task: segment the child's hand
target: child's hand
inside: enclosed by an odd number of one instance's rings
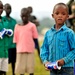
[[[46,65],[50,64],[50,62],[46,62],[44,65],[46,70],[48,71],[49,70],[51,69],[48,69]]]
[[[58,66],[63,66],[64,65],[64,61],[65,60],[61,59],[56,62],[58,62]]]

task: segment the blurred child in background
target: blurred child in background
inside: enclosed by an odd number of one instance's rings
[[[8,23],[1,15],[3,11],[3,4],[0,0],[0,75],[6,75],[6,73],[8,70],[8,45],[9,47],[8,41],[10,40],[8,40],[10,37],[6,35],[5,34],[4,32],[3,34],[5,35],[3,35],[1,39],[1,35],[3,31],[4,31],[4,27],[6,29],[10,28],[9,27]],[[1,33],[1,31],[2,31],[2,32]]]
[[[37,29],[34,23],[30,22],[29,19],[29,12],[27,8],[22,8],[21,13],[22,24],[16,24],[14,32],[14,35],[13,42],[16,43],[17,53],[17,57],[16,64],[15,73],[19,73],[20,75],[24,75],[24,73],[29,73],[29,75],[34,75],[34,55],[35,45],[33,39],[37,39],[38,38],[38,34]]]
[[[70,8],[71,6],[71,14],[69,14],[68,23],[70,24],[71,28],[71,30],[72,28],[75,33],[75,0],[73,3],[72,1]]]
[[[29,21],[30,21],[36,25],[37,29],[38,29],[39,24],[40,26],[38,19],[37,20],[36,16],[32,15],[33,9],[31,6],[28,6],[27,8],[29,12]],[[37,49],[37,51],[40,59],[40,48],[38,38],[34,40],[35,44],[35,48]],[[41,59],[40,60],[41,62]]]
[[[8,58],[9,63],[11,63],[12,67],[12,75],[16,75],[14,73],[16,58],[16,46],[13,42],[13,35],[10,39],[9,37],[9,43],[8,56],[9,60]],[[4,19],[8,22],[9,26],[9,28],[13,30],[14,32],[14,28],[16,24],[16,20],[10,16],[10,15],[12,11],[11,5],[8,3],[7,2],[4,6],[4,11],[5,9],[6,16],[4,16]]]

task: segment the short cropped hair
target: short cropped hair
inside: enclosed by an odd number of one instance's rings
[[[69,12],[68,6],[64,3],[57,3],[54,7],[53,12],[54,14],[54,11],[56,7],[56,6],[61,5],[65,6],[67,9],[68,14]]]

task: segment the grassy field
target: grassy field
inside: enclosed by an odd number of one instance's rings
[[[49,71],[46,71],[42,63],[41,63],[37,53],[37,50],[35,50],[35,70],[34,75],[49,75]],[[8,70],[7,75],[12,75],[11,69],[11,65],[9,63],[9,72]],[[41,44],[43,42],[40,42],[40,46]],[[24,75],[28,75],[30,74],[26,74]],[[18,75],[17,73],[16,75]]]

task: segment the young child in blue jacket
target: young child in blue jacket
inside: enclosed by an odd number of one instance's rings
[[[61,66],[61,70],[55,69],[51,69],[50,71],[50,75],[72,75],[74,74],[73,70],[74,72],[73,68],[74,64],[73,63],[75,56],[75,35],[72,29],[68,28],[65,23],[65,22],[68,18],[69,17],[68,10],[68,6],[67,8],[66,4],[62,3],[59,3],[55,5],[53,11],[52,17],[54,18],[55,22],[55,24],[51,29],[47,31],[45,35],[43,44],[41,48],[40,56],[44,65],[50,64],[52,62],[58,62],[58,66]],[[50,70],[46,67],[45,65],[46,70]]]

